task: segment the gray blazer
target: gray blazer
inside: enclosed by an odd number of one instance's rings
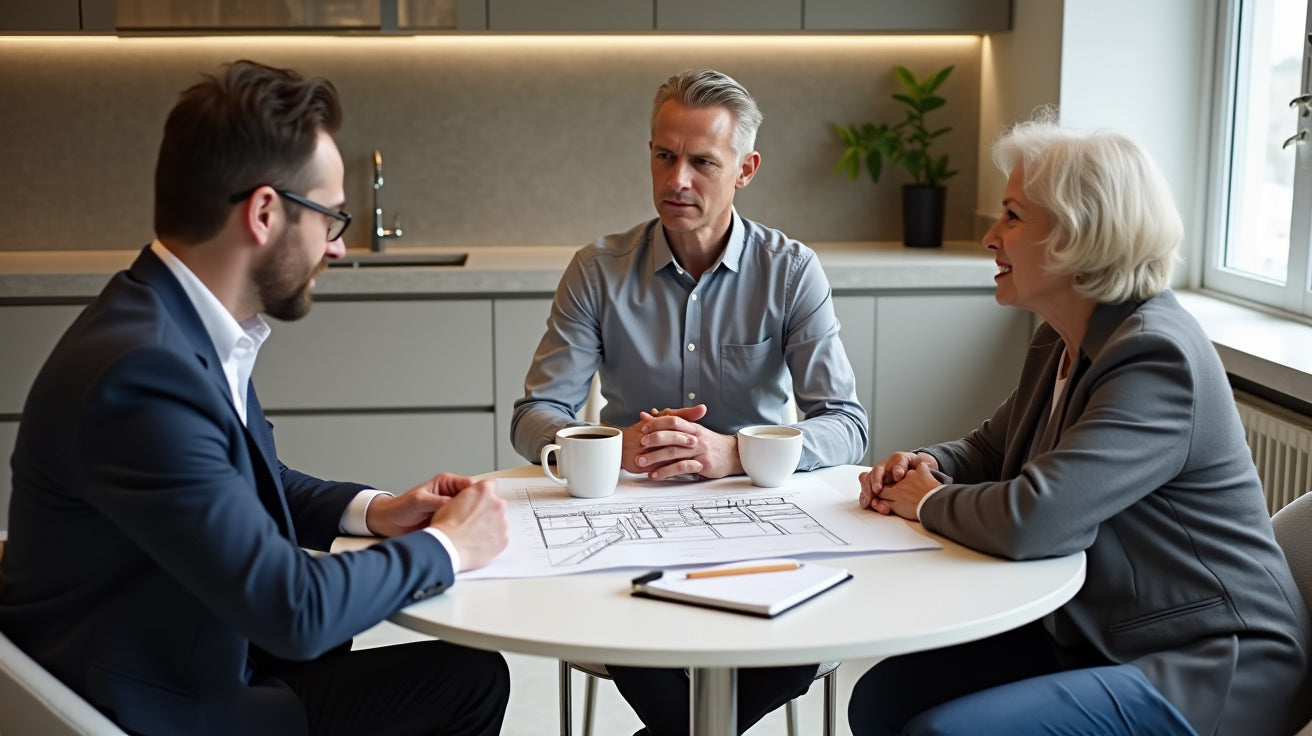
[[[984,552],[1020,560],[1086,551],[1087,582],[1072,600],[1043,621],[1062,655],[1073,667],[1125,662],[1137,667],[1201,734],[1291,734],[1306,721],[1312,706],[1312,681],[1309,677],[1309,618],[1273,531],[1223,366],[1201,328],[1169,291],[1142,303],[1100,305],[1094,313],[1060,404],[1049,419],[1055,376],[1065,344],[1046,323],[1033,336],[1018,388],[980,428],[958,441],[926,448],[953,482],[926,499],[920,513],[924,527]]]

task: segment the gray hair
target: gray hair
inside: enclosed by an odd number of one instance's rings
[[[1102,303],[1145,300],[1162,292],[1167,286],[1183,234],[1183,224],[1166,181],[1150,157],[1138,145],[1123,135],[1104,131],[1081,131],[1057,125],[1054,111],[1048,109],[1032,120],[1020,123],[993,145],[993,162],[1008,175],[1018,165],[1023,166],[1025,196],[1050,213],[1053,231],[1046,243],[1049,272],[1074,276],[1076,292]]]
[[[651,118],[652,132],[654,136],[656,119],[662,105],[671,99],[691,108],[724,107],[730,112],[734,120],[733,148],[740,164],[754,149],[756,134],[763,120],[763,116],[753,98],[744,87],[729,76],[713,70],[685,71],[671,77],[658,89],[654,100]]]

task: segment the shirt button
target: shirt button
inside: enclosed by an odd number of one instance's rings
[[[691,343],[690,342],[686,348],[690,351],[695,351],[695,344]]]
[[[698,295],[696,294],[692,294],[691,296],[691,300],[695,301],[698,299]]]
[[[680,268],[676,268],[676,272],[680,275],[684,275],[684,271]]]
[[[688,396],[688,399],[693,400],[697,397],[696,396],[695,392],[689,392],[687,396]]]

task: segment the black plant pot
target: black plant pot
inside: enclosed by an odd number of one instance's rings
[[[946,189],[942,186],[909,184],[902,187],[902,208],[904,245],[910,247],[941,247],[945,213]]]

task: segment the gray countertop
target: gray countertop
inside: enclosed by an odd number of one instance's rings
[[[578,245],[560,246],[482,246],[467,248],[395,248],[393,252],[410,254],[468,252],[468,258],[464,266],[332,268],[319,278],[314,293],[326,296],[444,296],[547,295],[553,293],[560,276]],[[834,290],[845,293],[892,290],[969,289],[991,290],[996,269],[991,254],[976,242],[951,242],[938,249],[911,249],[894,242],[813,243]],[[113,273],[129,266],[138,250],[101,250],[93,251],[0,251],[0,300],[87,300],[96,295]]]

